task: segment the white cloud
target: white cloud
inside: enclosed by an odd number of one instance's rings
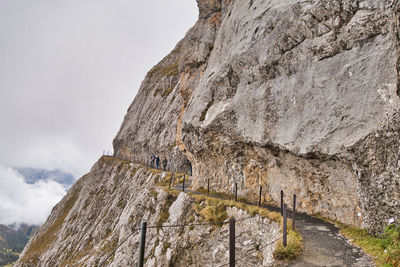
[[[66,192],[62,185],[52,181],[41,181],[32,185],[25,183],[22,176],[12,169],[0,165],[0,223],[2,224],[19,223],[42,224],[50,213],[53,206],[60,201]]]
[[[42,168],[50,170],[56,168],[71,173],[77,178],[87,172],[104,150],[112,150],[112,141],[147,71],[171,51],[197,19],[198,13],[195,0],[146,1],[110,0],[72,0],[68,1],[54,0],[1,0],[0,5],[0,208],[0,223],[18,222],[43,223],[51,209],[65,193],[61,185],[54,182],[42,182],[32,185],[25,184],[22,177],[11,169],[2,166]]]
[[[139,1],[117,0],[36,0],[1,0],[0,6],[0,164],[6,166],[27,167],[51,169],[57,168],[71,172],[78,178],[87,172],[104,150],[112,150],[112,141],[118,130],[125,114],[147,72],[154,65],[171,51],[189,28],[195,24],[198,14],[195,0],[177,0],[163,1],[155,0]]]

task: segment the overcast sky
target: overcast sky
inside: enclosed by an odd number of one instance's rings
[[[171,51],[197,19],[198,15],[196,0],[149,0],[143,1],[123,0],[0,0],[0,179],[14,179],[17,185],[20,181],[8,168],[13,166],[51,169],[58,168],[71,173],[78,178],[88,171],[104,150],[112,150],[112,140],[118,131],[127,109],[132,101],[147,71]]]

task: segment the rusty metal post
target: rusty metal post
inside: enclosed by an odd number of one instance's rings
[[[235,202],[237,202],[237,182],[235,182]]]
[[[258,206],[261,207],[261,203],[262,193],[262,186],[260,186],[259,195],[259,201]]]
[[[138,267],[143,267],[144,261],[144,260],[145,242],[146,238],[147,222],[143,221],[141,225],[141,234],[140,245],[139,258],[138,263]]]
[[[284,198],[284,194],[282,189],[281,192],[281,216],[283,216],[283,207],[284,203],[283,205]]]
[[[229,221],[229,265],[230,267],[234,267],[235,265],[235,219],[233,218],[232,217]]]
[[[185,189],[185,173],[183,176],[183,181],[182,190],[184,193]]]
[[[286,247],[287,245],[287,206],[288,205],[284,204],[283,209],[283,246]]]
[[[295,230],[296,218],[295,220],[296,208],[296,194],[294,194],[293,197],[293,205],[292,220],[292,229]]]
[[[210,179],[208,179],[207,193],[208,196],[210,192]]]

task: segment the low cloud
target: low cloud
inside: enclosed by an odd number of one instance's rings
[[[1,0],[0,5],[0,118],[1,125],[0,138],[0,164],[7,166],[28,167],[50,169],[57,168],[71,173],[78,178],[85,174],[101,155],[103,150],[112,150],[112,141],[119,129],[127,110],[148,70],[171,51],[189,28],[193,26],[198,16],[196,1],[181,0],[159,1],[155,0],[141,1],[116,0],[112,1],[84,0],[41,0],[37,1],[25,0]]]
[[[0,165],[0,223],[3,224],[20,223],[37,224],[41,224],[45,221],[54,205],[58,203],[65,194],[67,192],[62,185],[53,181],[40,181],[34,184],[27,184],[19,173],[12,169]]]

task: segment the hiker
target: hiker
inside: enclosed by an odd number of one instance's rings
[[[160,162],[160,159],[157,155],[156,160],[156,167],[158,170]]]
[[[151,167],[154,168],[154,165],[155,157],[153,153],[151,156]]]
[[[162,162],[164,171],[166,171],[167,161],[167,160],[165,157]]]

